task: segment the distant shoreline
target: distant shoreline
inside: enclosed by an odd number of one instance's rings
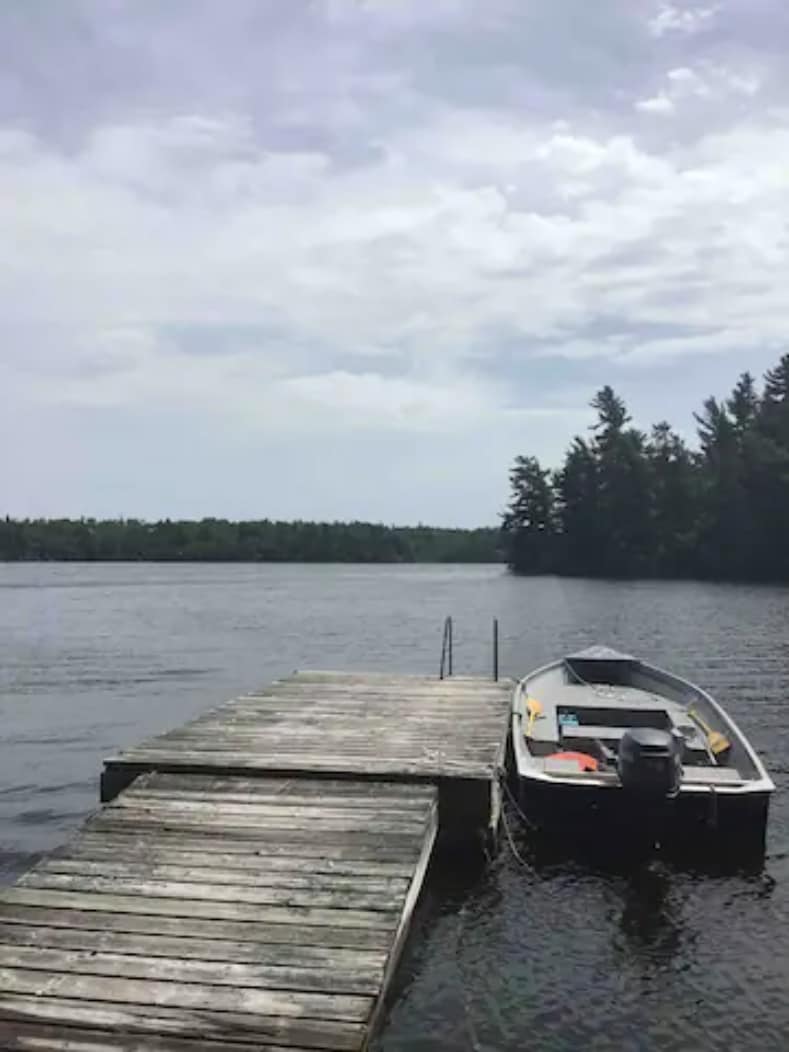
[[[500,529],[493,527],[470,529],[424,526],[402,527],[363,522],[319,522],[256,520],[234,521],[220,519],[147,521],[134,519],[110,520],[78,519],[17,520],[9,518],[0,520],[0,562],[11,562],[298,563],[367,563],[371,564],[446,563],[504,563]]]
[[[111,565],[116,564],[188,564],[280,565],[430,565],[500,565],[506,568],[506,560],[502,557],[486,559],[481,558],[475,559],[395,559],[373,558],[362,559],[280,558],[211,558],[161,557],[142,556],[138,557],[51,557],[47,556],[27,557],[7,557],[0,555],[0,564],[69,564],[74,563]],[[547,576],[558,577],[579,575],[549,574],[518,574],[508,570],[515,577]]]

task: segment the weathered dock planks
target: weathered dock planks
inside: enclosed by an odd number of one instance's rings
[[[305,672],[221,706],[194,721],[109,759],[102,774],[102,807],[74,840],[0,893],[0,1048],[9,1052],[267,1052],[357,1052],[366,1048],[379,1020],[439,830],[446,840],[476,841],[498,823],[499,769],[503,765],[512,683],[458,677],[443,681],[422,677]]]
[[[441,831],[448,837],[466,837],[495,823],[499,806],[497,772],[503,761],[513,683],[468,677],[437,678],[328,672],[300,672],[256,692],[219,706],[185,726],[159,736],[107,760],[102,777],[102,799],[109,800],[145,771],[208,772],[246,777],[261,774],[311,778],[319,777],[428,782],[439,786]]]
[[[0,1045],[4,1050],[194,1052],[265,1050],[363,1050],[379,1016],[387,985],[404,940],[434,842],[437,825],[436,789],[431,786],[149,773],[94,815],[76,840],[39,864],[14,886],[0,891]]]

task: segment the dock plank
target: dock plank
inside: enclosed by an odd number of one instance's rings
[[[0,965],[0,987],[4,992],[42,997],[64,994],[79,1000],[101,1000],[113,1003],[170,1007],[199,1010],[210,1004],[215,1012],[234,1012],[257,1016],[308,1018],[364,1023],[369,1016],[372,999],[360,996],[286,990],[260,989],[236,986],[230,987],[192,982],[166,981],[150,978],[141,980],[89,974],[79,971],[33,969]]]
[[[322,855],[324,851],[333,853],[330,857],[402,859],[414,854],[415,841],[412,833],[401,832],[384,835],[380,831],[372,832],[342,829],[323,830],[319,838],[314,830],[293,828],[284,825],[274,828],[248,823],[225,822],[221,817],[207,818],[174,814],[165,816],[127,811],[119,808],[111,812],[102,812],[87,823],[87,828],[93,831],[123,832],[148,835],[160,832],[167,834],[208,837],[224,833],[229,839],[249,841],[256,845],[265,845],[280,854],[298,854],[312,850],[317,855]]]
[[[237,1044],[263,1051],[269,1045],[284,1046],[292,1052],[298,1048],[326,1050],[330,1052],[353,1052],[362,1047],[366,1036],[366,1024],[323,1019],[269,1016],[216,1010],[212,1008],[187,1009],[145,1004],[116,1004],[103,998],[98,999],[4,994],[0,1000],[0,1019],[14,1034],[31,1025],[50,1024],[64,1037],[72,1025],[103,1033],[110,1049],[124,1049],[124,1045],[110,1043],[116,1035],[121,1042],[128,1035],[145,1035],[140,1047],[148,1051],[150,1038],[169,1037],[180,1040],[213,1040],[223,1049],[237,1049]]]
[[[147,932],[139,934],[119,932],[115,930],[47,927],[42,916],[40,924],[34,919],[27,924],[11,924],[0,921],[0,946],[40,946],[54,949],[104,951],[146,957],[190,958],[200,961],[221,961],[314,968],[331,964],[342,971],[365,968],[371,975],[386,963],[386,952],[318,946],[253,942],[245,943],[229,939],[210,939],[198,936],[180,937]],[[335,976],[329,976],[328,981],[333,982]]]
[[[406,883],[405,878],[357,873],[345,874],[315,872],[306,863],[300,872],[276,870],[270,871],[207,867],[199,862],[190,866],[182,862],[166,864],[144,861],[132,856],[123,860],[111,857],[101,861],[87,861],[81,858],[49,859],[36,866],[37,874],[75,874],[84,876],[136,878],[168,882],[231,885],[244,885],[255,888],[266,886],[283,889],[330,891],[358,890],[368,893],[398,894],[404,890]]]
[[[122,1034],[77,1028],[18,1022],[9,1023],[0,1020],[0,1047],[6,1052],[227,1052],[228,1048],[240,1052],[314,1052],[310,1049],[264,1043],[233,1043],[177,1038],[165,1038],[149,1035]]]
[[[269,990],[357,995],[375,995],[380,985],[383,969],[349,965],[342,966],[328,953],[320,963],[314,965],[231,961],[178,956],[171,953],[165,956],[111,952],[94,949],[79,950],[48,946],[11,945],[0,943],[0,969],[9,968],[112,977]]]
[[[307,928],[322,927],[377,928],[387,930],[392,923],[387,913],[360,909],[337,909],[313,907],[265,906],[229,901],[187,899],[175,894],[171,896],[160,893],[156,896],[141,892],[124,894],[76,889],[64,890],[43,889],[18,885],[0,891],[0,902],[43,906],[146,914],[152,916],[160,915],[188,917],[196,919],[239,920],[258,921],[273,924],[299,924]]]
[[[75,907],[73,898],[61,898],[55,907],[16,901],[0,903],[0,921],[6,925],[49,926],[57,928],[129,933],[156,933],[184,938],[202,937],[268,946],[290,945],[371,950],[386,950],[391,941],[391,932],[384,928],[311,926],[243,920],[223,920],[212,917],[200,917],[198,925],[191,913],[184,916],[141,909],[137,912],[113,910],[112,904],[103,903],[103,908],[86,908],[82,899],[80,907]]]
[[[191,795],[205,793],[241,794],[249,798],[293,797],[310,798],[327,794],[339,804],[344,797],[351,797],[354,801],[367,799],[372,806],[380,806],[382,801],[395,798],[398,807],[414,803],[423,804],[432,797],[431,787],[414,783],[394,784],[387,782],[357,782],[340,779],[302,780],[289,777],[280,779],[269,777],[265,779],[235,776],[229,779],[208,774],[158,773],[153,781],[143,776],[137,783],[137,789],[164,794],[181,790]]]
[[[419,808],[403,812],[384,808],[374,811],[357,811],[350,807],[314,806],[294,806],[284,801],[281,805],[254,802],[243,803],[235,799],[229,801],[225,795],[212,801],[188,799],[184,797],[156,798],[142,793],[131,799],[123,798],[113,803],[113,807],[123,807],[138,813],[195,814],[201,817],[218,817],[235,822],[250,822],[259,825],[263,823],[269,828],[280,822],[292,828],[321,829],[357,829],[375,832],[381,830],[411,833],[422,824],[423,816]]]
[[[350,858],[313,855],[294,849],[288,854],[263,854],[256,850],[243,850],[245,842],[219,845],[202,843],[206,838],[184,838],[162,837],[154,844],[141,837],[117,835],[90,835],[86,834],[67,848],[61,848],[48,858],[53,868],[60,859],[77,863],[81,860],[94,861],[142,862],[152,865],[173,864],[182,867],[196,866],[206,868],[230,869],[252,873],[263,883],[277,874],[313,874],[318,878],[324,875],[353,875],[393,879],[409,877],[413,866],[406,861],[388,861],[381,859]]]
[[[53,873],[37,868],[19,879],[17,887],[25,888],[111,894],[118,896],[137,895],[145,897],[174,898],[184,901],[247,904],[257,906],[280,906],[310,909],[341,909],[345,915],[353,911],[360,916],[370,911],[385,913],[396,913],[403,894],[394,890],[369,891],[344,888],[327,890],[312,888],[301,889],[180,881],[152,878],[142,879],[118,875],[116,871],[107,876],[99,876],[76,873]]]

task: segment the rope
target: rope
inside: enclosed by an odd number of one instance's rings
[[[508,784],[505,771],[499,770],[499,779],[512,806],[526,828],[534,831],[536,827],[521,809]],[[533,871],[533,867],[522,856],[515,845],[509,826],[505,808],[502,808],[501,814],[502,824],[510,850],[514,858],[522,868]]]
[[[566,658],[563,663],[565,667],[576,680],[580,685],[591,686],[581,676]]]
[[[510,850],[514,858],[522,868],[532,871],[532,867],[521,855],[518,851],[515,845],[510,832],[505,812],[502,809],[502,823]]]
[[[536,831],[538,827],[535,824],[522,810],[517,800],[513,794],[507,781],[506,772],[500,770],[499,777],[501,783],[509,800],[518,816],[526,827],[532,831]]]
[[[584,679],[576,670],[566,657],[563,662],[565,668],[575,679],[580,684],[592,690],[595,694],[599,696],[612,693],[611,689],[611,685],[591,683]]]

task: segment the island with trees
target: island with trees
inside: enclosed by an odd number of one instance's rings
[[[656,424],[648,435],[632,425],[625,405],[609,385],[600,389],[591,404],[599,415],[589,437],[575,436],[559,470],[546,470],[534,456],[518,456],[510,474],[511,498],[502,524],[509,567],[519,574],[554,574],[605,577],[691,577],[724,580],[789,581],[789,354],[785,354],[760,385],[750,373],[743,373],[728,400],[708,399],[696,416],[698,449],[691,449],[666,421]]]

